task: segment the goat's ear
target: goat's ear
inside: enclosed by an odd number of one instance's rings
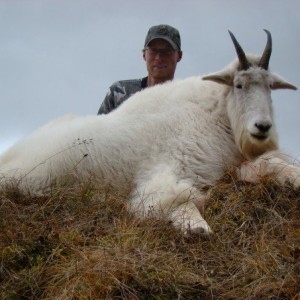
[[[218,72],[220,73],[216,73],[202,77],[202,80],[206,80],[213,81],[220,84],[223,84],[231,86],[233,85],[233,79],[231,75],[227,73],[223,72]]]
[[[278,76],[273,74],[272,76],[273,82],[272,86],[271,87],[272,90],[279,89],[288,89],[297,90],[297,87],[294,85],[286,81]]]

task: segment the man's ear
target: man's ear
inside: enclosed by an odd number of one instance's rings
[[[178,57],[177,62],[181,61],[183,53],[184,52],[180,51],[178,53]]]

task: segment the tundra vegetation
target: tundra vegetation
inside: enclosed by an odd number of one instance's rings
[[[44,197],[32,197],[19,191],[14,185],[0,190],[1,205],[0,210],[0,257],[1,261],[0,276],[0,299],[295,299],[300,298],[300,192],[293,189],[288,185],[280,186],[270,177],[263,177],[258,184],[246,183],[237,179],[234,174],[228,173],[214,186],[210,187],[204,216],[211,226],[214,233],[210,235],[184,235],[165,219],[152,218],[140,219],[127,210],[126,203],[128,193],[120,194],[110,191],[104,192],[90,182],[80,182],[68,188],[64,187],[53,190],[52,194]]]

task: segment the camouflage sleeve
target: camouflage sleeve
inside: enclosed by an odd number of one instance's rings
[[[105,98],[99,109],[98,114],[106,114],[110,112],[120,105],[126,98],[128,98],[127,93],[126,95],[126,90],[122,83],[118,81],[113,84],[109,89],[108,93],[107,93]]]
[[[98,115],[102,114],[106,114],[113,110],[116,107],[114,99],[112,90],[110,88],[103,101],[98,111]]]
[[[109,113],[130,97],[130,96],[144,88],[144,86],[142,86],[142,80],[146,81],[146,78],[143,79],[125,80],[115,82],[109,89],[108,93],[107,93],[105,98],[98,111],[98,115],[101,114],[107,114]]]

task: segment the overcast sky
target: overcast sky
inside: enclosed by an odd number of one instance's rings
[[[300,88],[300,1],[294,0],[162,0],[0,0],[0,152],[17,140],[48,121],[69,113],[81,115],[96,114],[109,86],[116,80],[138,78],[147,75],[141,52],[147,30],[150,26],[164,23],[169,24],[179,29],[182,39],[183,59],[177,66],[176,78],[183,78],[210,73],[221,69],[235,58],[235,51],[227,30],[232,31],[246,52],[261,53],[265,47],[266,39],[265,28],[271,31],[273,39],[273,51],[270,64],[271,69]],[[300,142],[299,138],[300,124],[300,91],[273,91],[273,100],[281,148],[296,157],[300,158]]]

